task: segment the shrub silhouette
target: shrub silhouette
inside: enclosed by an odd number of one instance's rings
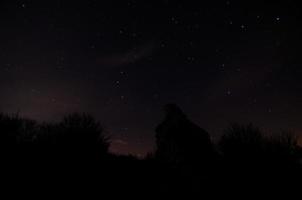
[[[156,158],[164,162],[172,164],[196,163],[202,160],[206,162],[213,156],[213,147],[208,133],[204,130],[189,120],[186,116],[178,106],[173,104],[169,104],[164,107],[165,111],[165,117],[163,122],[157,126],[156,131],[156,139],[157,149],[155,154]]]

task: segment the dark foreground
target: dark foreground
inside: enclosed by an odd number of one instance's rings
[[[39,124],[34,121],[23,119],[18,116],[0,115],[1,194],[19,198],[35,197],[40,199],[51,198],[77,198],[88,199],[94,197],[106,199],[117,197],[146,199],[153,198],[157,199],[179,197],[183,199],[202,198],[206,199],[222,197],[244,199],[251,198],[269,198],[282,197],[291,200],[293,195],[301,195],[301,182],[302,178],[301,161],[301,149],[296,138],[291,133],[283,133],[274,137],[265,135],[258,129],[251,125],[246,126],[234,125],[230,126],[217,144],[213,144],[207,132],[188,120],[178,107],[170,106],[167,110],[166,118],[156,129],[157,150],[141,160],[133,156],[123,156],[113,155],[107,151],[111,141],[103,133],[102,126],[88,115],[75,114],[65,117],[61,122],[54,124]]]

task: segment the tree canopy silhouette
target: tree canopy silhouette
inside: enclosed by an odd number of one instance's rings
[[[45,124],[41,126],[40,133],[38,137],[38,142],[42,144],[47,147],[51,154],[55,152],[57,153],[56,156],[63,157],[66,159],[75,159],[79,160],[96,159],[102,157],[108,153],[109,144],[109,138],[104,135],[104,130],[100,123],[91,116],[87,114],[74,113],[64,117],[62,121],[56,124]]]
[[[232,163],[241,164],[248,164],[245,166],[251,168],[251,166],[264,169],[271,171],[274,169],[282,169],[295,167],[299,167],[299,162],[301,159],[301,148],[298,144],[298,140],[293,133],[287,132],[283,132],[280,134],[275,134],[270,136],[263,133],[260,129],[256,127],[251,124],[247,125],[232,124],[229,128],[225,130],[225,134],[221,138],[219,142],[218,146],[225,160]]]
[[[213,156],[213,146],[208,133],[203,129],[198,126],[189,120],[187,117],[177,105],[173,104],[168,104],[164,107],[165,113],[165,117],[163,121],[157,126],[156,131],[156,145],[157,143],[156,157],[160,160],[164,162],[177,164],[181,163],[185,163],[198,162],[202,160],[206,161]]]

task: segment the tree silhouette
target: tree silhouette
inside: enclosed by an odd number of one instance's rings
[[[302,170],[299,162],[301,158],[301,147],[299,147],[297,138],[292,133],[286,132],[279,134],[275,134],[271,136],[265,135],[260,131],[260,129],[250,124],[246,126],[243,125],[233,124],[226,130],[224,135],[220,139],[218,146],[226,162],[236,169],[234,169],[235,171],[246,170],[256,173],[256,172],[267,175],[270,174],[273,176],[274,172],[287,176],[292,172]]]
[[[9,115],[4,114],[0,114],[0,125],[1,141],[2,141],[7,144],[8,143],[17,143],[28,139],[30,140],[33,136],[35,133],[37,123],[33,120],[26,119],[21,117],[17,114]]]
[[[213,156],[213,147],[208,133],[204,130],[195,124],[191,122],[177,105],[173,104],[169,104],[164,107],[165,111],[165,116],[164,120],[156,129],[156,142],[157,146],[156,155],[157,159],[167,163],[175,164],[188,163],[195,163],[203,160],[206,161]]]
[[[221,138],[219,142],[219,148],[223,155],[227,157],[242,160],[247,159],[249,160],[255,158],[262,153],[265,143],[263,136],[263,135],[259,129],[251,124],[245,126],[237,124],[233,124],[227,129],[226,129],[224,134]]]
[[[270,154],[268,156],[270,160],[275,166],[284,167],[297,167],[302,157],[300,153],[301,152],[301,148],[298,144],[298,139],[293,133],[286,131],[284,131],[280,133],[282,134],[277,134],[268,138],[266,146],[268,154]]]
[[[15,162],[19,159],[20,160],[25,160],[30,153],[31,143],[36,133],[37,122],[27,119],[21,117],[17,114],[10,115],[4,114],[0,114],[0,144],[1,158],[6,160],[10,160],[10,162]]]
[[[47,147],[48,154],[51,156],[55,156],[62,159],[87,160],[92,159],[92,160],[100,158],[108,153],[109,143],[109,138],[104,135],[104,131],[100,123],[95,120],[91,115],[75,113],[65,116],[62,121],[56,124],[45,124],[41,126],[38,141],[42,146]]]

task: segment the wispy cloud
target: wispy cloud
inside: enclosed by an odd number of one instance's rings
[[[128,145],[128,142],[125,141],[121,139],[115,139],[117,140],[113,140],[112,143],[122,145]]]
[[[156,42],[153,40],[149,42],[137,47],[135,47],[125,52],[121,53],[113,54],[104,56],[97,59],[97,63],[102,66],[105,67],[118,67],[130,64],[135,63],[147,57],[152,55],[152,54],[156,48]]]

